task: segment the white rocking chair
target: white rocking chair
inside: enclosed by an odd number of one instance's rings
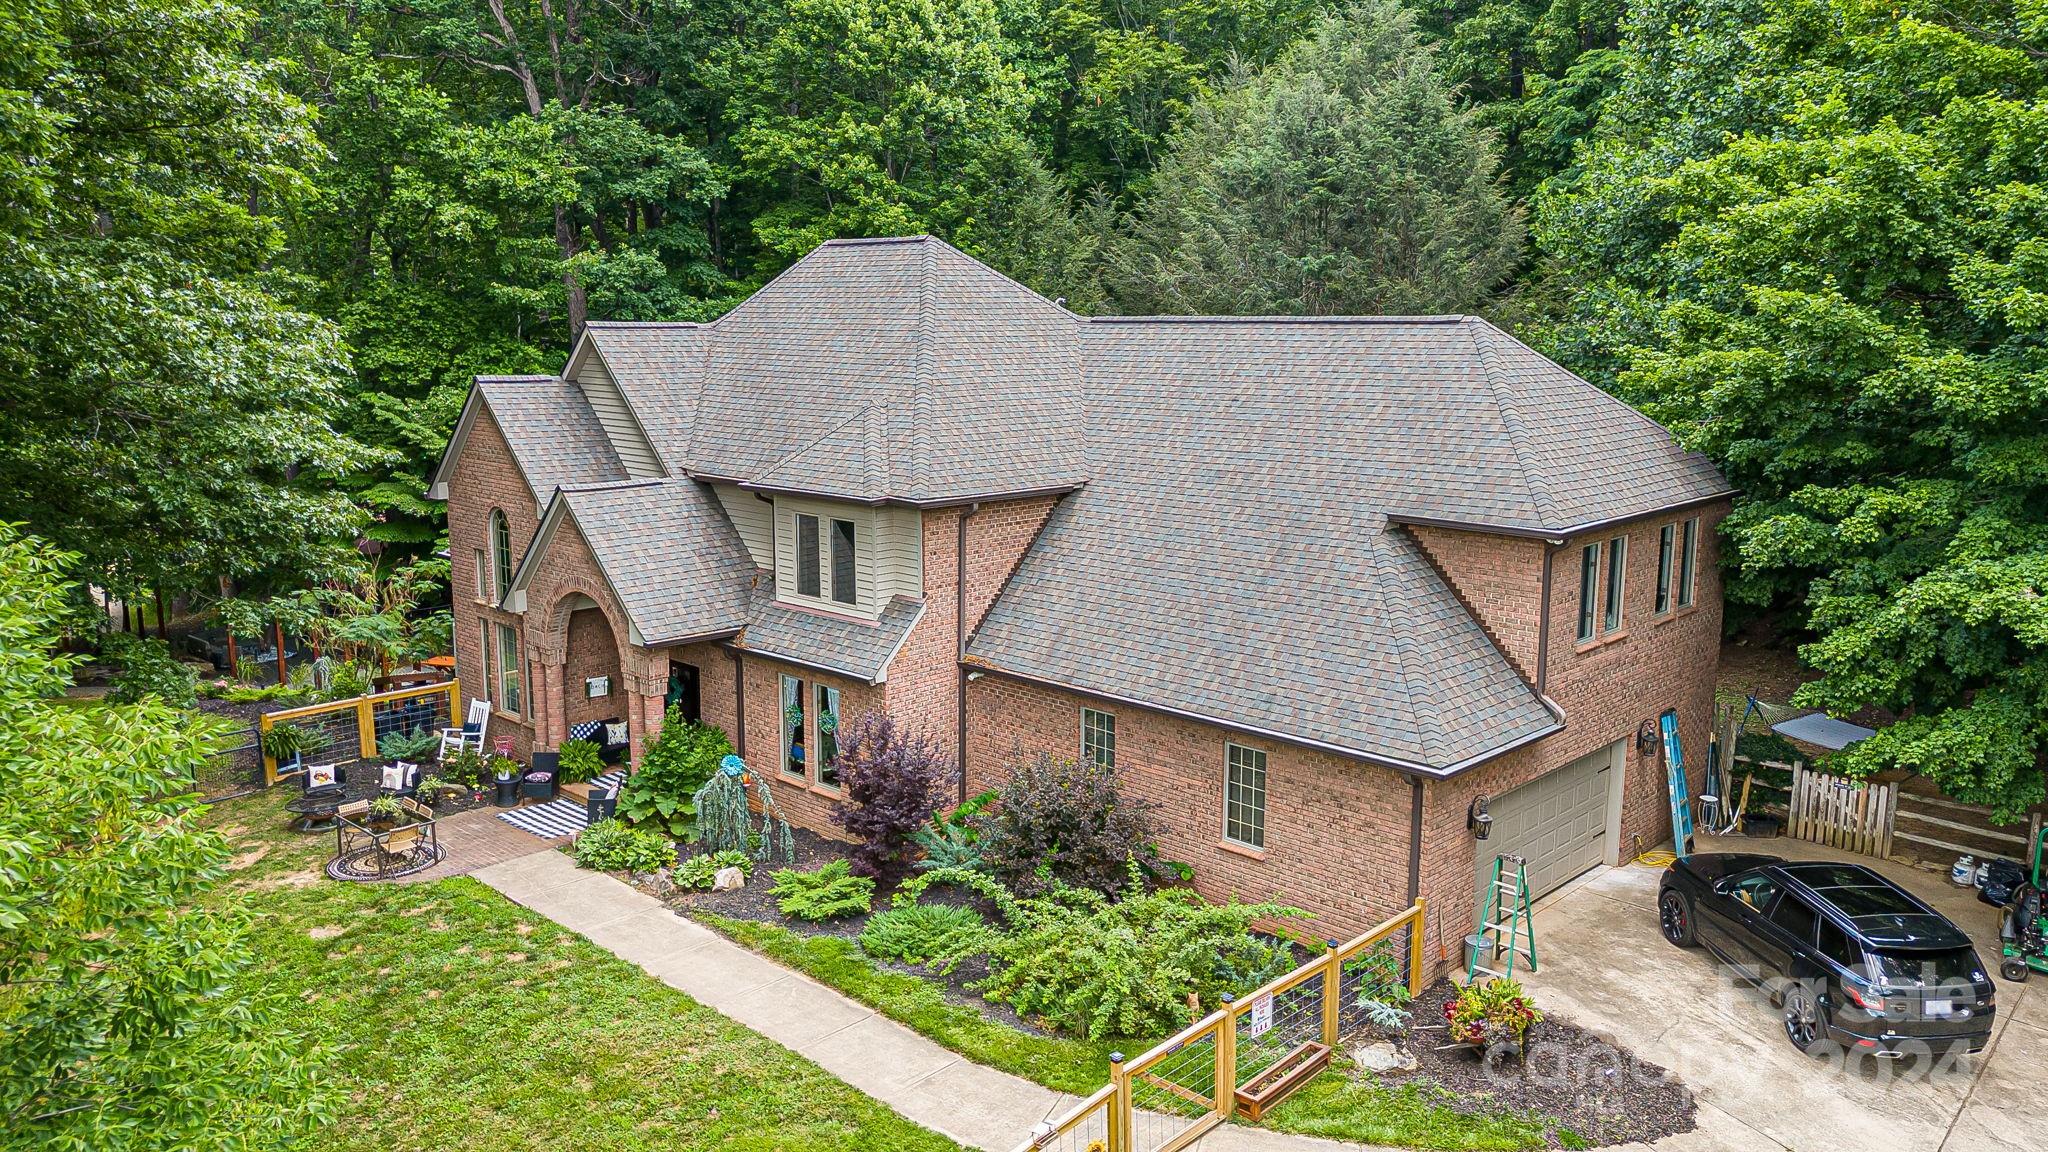
[[[468,748],[473,748],[481,753],[484,747],[485,729],[490,713],[490,702],[483,699],[472,699],[469,704],[465,723],[459,727],[448,727],[441,729],[439,759],[444,761],[451,755]]]

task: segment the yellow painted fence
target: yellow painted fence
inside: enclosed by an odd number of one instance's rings
[[[290,723],[314,735],[317,745],[302,756],[303,763],[313,764],[378,758],[378,739],[394,733],[412,733],[422,730],[435,731],[460,724],[460,686],[455,679],[444,682],[360,696],[356,698],[263,713],[258,722],[266,785],[279,780],[280,766],[270,754],[268,736],[273,728]]]
[[[1372,1001],[1400,999],[1387,991],[1400,986],[1411,997],[1422,992],[1424,900],[1349,941],[1329,944],[1320,956],[1215,1010],[1183,1031],[1133,1059],[1112,1061],[1110,1082],[1020,1144],[1016,1152],[1173,1152],[1187,1147],[1240,1110],[1240,1095],[1254,1103],[1279,1080],[1316,1074],[1342,1041],[1367,1031]]]

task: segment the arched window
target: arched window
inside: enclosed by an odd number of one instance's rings
[[[512,572],[511,548],[508,523],[502,510],[493,509],[490,518],[490,533],[493,561],[494,584],[493,589],[494,599],[502,601],[508,590]]]

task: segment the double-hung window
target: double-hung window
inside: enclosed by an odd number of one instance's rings
[[[1262,850],[1265,846],[1267,757],[1263,751],[1228,742],[1226,749],[1225,807],[1224,834],[1226,840],[1244,847]]]
[[[488,598],[496,601],[502,601],[508,589],[512,573],[511,547],[508,522],[503,511],[494,509],[490,517],[490,538],[494,562],[492,590]]]
[[[857,602],[856,527],[853,521],[840,519],[821,520],[818,516],[800,513],[795,516],[797,564],[797,593],[802,596],[824,598],[829,590],[829,598],[835,602],[851,605]]]
[[[1654,614],[1660,616],[1672,611],[1673,580],[1676,548],[1677,525],[1667,524],[1660,529],[1658,562]]]
[[[499,707],[510,714],[522,715],[522,679],[517,631],[510,625],[501,623],[497,625],[498,635],[499,679]]]
[[[1592,640],[1596,634],[1597,612],[1597,585],[1599,570],[1600,544],[1587,544],[1582,550],[1581,573],[1578,613],[1577,640],[1582,643]]]
[[[473,552],[474,572],[474,579],[477,601],[488,602],[490,598],[490,578],[484,551],[476,548]]]
[[[494,702],[497,697],[495,667],[492,660],[490,640],[491,624],[487,621],[480,621],[479,626],[479,670],[485,698]]]
[[[1699,523],[1699,519],[1695,517],[1687,520],[1681,525],[1677,589],[1677,603],[1680,608],[1687,608],[1693,605]]]
[[[780,692],[783,764],[783,771],[790,775],[801,777],[807,776],[805,738],[806,722],[804,681],[797,677],[783,674],[780,678]]]
[[[840,706],[840,690],[817,683],[814,687],[817,760],[817,783],[834,789],[840,787],[839,771],[836,763],[837,749],[837,735]]]
[[[1081,715],[1082,755],[1084,760],[1091,761],[1106,767],[1115,768],[1115,715],[1111,713],[1090,708],[1082,708]]]
[[[1620,628],[1623,622],[1626,561],[1628,537],[1618,536],[1611,539],[1607,545],[1606,577],[1602,631],[1611,632]]]

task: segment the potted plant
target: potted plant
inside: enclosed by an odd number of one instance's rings
[[[518,794],[520,765],[509,756],[497,755],[489,759],[487,767],[496,785],[494,804],[499,807],[515,807],[518,802]]]
[[[1531,1025],[1541,1021],[1542,1017],[1517,981],[1506,979],[1494,979],[1467,986],[1444,1005],[1444,1015],[1452,1043],[1474,1049],[1490,1060],[1498,1056],[1519,1057],[1523,1055],[1527,1031]]]
[[[370,800],[365,815],[367,824],[372,828],[379,831],[389,830],[397,825],[405,816],[405,811],[396,795],[381,795]]]
[[[322,746],[324,742],[317,732],[285,722],[272,728],[263,736],[262,743],[264,752],[280,765],[297,762],[304,754]]]

